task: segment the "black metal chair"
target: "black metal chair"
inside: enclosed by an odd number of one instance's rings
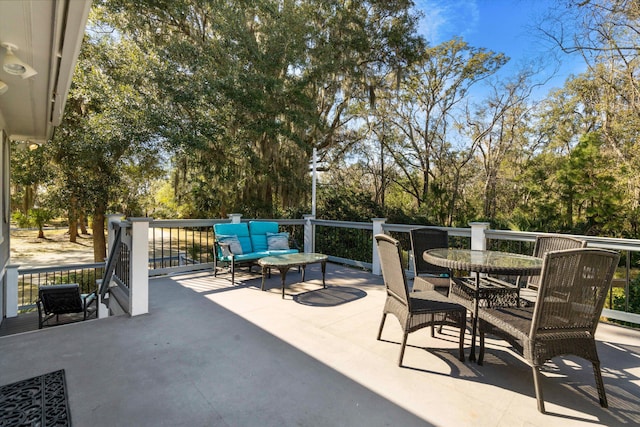
[[[436,291],[409,292],[405,272],[401,258],[401,248],[398,241],[384,234],[377,234],[375,238],[378,250],[387,296],[377,338],[380,340],[386,317],[390,313],[397,317],[403,330],[403,336],[398,364],[401,367],[408,334],[425,327],[437,325],[450,325],[459,328],[459,359],[464,362],[464,353],[463,349],[466,320],[466,308],[451,301],[445,296]]]
[[[412,291],[436,290],[444,295],[448,295],[450,285],[451,271],[446,268],[433,265],[426,262],[422,256],[423,252],[430,249],[443,248],[448,248],[448,231],[430,227],[410,229],[410,237],[413,256],[414,281]]]
[[[95,292],[88,294],[80,294],[79,284],[64,284],[60,285],[45,285],[39,287],[39,296],[37,303],[39,318],[39,329],[43,328],[43,326],[53,326],[48,322],[55,316],[57,325],[59,321],[59,316],[64,314],[83,313],[82,320],[86,320],[91,314],[90,308],[93,304],[97,317],[97,303],[98,299]]]
[[[607,407],[607,402],[594,335],[614,273],[619,261],[619,254],[614,251],[590,248],[578,248],[546,253],[539,282],[538,297],[533,307],[515,307],[479,308],[479,323],[480,349],[478,364],[482,364],[485,350],[485,334],[490,333],[507,340],[532,368],[535,392],[539,411],[545,413],[540,374],[540,367],[547,361],[557,356],[576,355],[592,362],[601,407]]]

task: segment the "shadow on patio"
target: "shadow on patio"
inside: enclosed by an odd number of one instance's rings
[[[150,314],[90,321],[0,338],[0,385],[59,369],[65,369],[73,424],[78,425],[106,426],[121,425],[175,425],[347,426],[410,425],[551,426],[640,424],[639,331],[604,324],[598,329],[599,348],[610,409],[600,409],[590,364],[580,359],[557,359],[546,367],[543,385],[549,416],[537,412],[530,368],[509,351],[504,342],[489,339],[485,365],[457,361],[455,331],[447,329],[433,339],[427,330],[410,335],[403,369],[396,366],[401,331],[397,321],[388,321],[381,342],[375,339],[385,296],[381,278],[360,270],[328,264],[326,291],[322,289],[318,265],[308,267],[306,283],[296,283],[300,276],[292,272],[287,276],[287,298],[281,300],[278,274],[273,275],[262,293],[258,273],[238,273],[234,287],[224,274],[214,278],[211,272],[152,279],[150,283]]]

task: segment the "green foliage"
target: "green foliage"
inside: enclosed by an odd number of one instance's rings
[[[32,219],[29,215],[26,215],[19,211],[15,211],[12,215],[12,219],[16,224],[19,228],[28,228],[32,226],[33,226]]]
[[[79,284],[80,292],[83,293],[90,293],[96,291],[96,280],[100,280],[103,276],[104,272],[102,269],[85,269],[80,271],[73,271],[66,273],[64,272],[59,275],[54,276],[50,284],[64,284],[75,283]]]
[[[105,258],[106,252],[104,233],[104,217],[108,210],[123,213],[128,216],[144,215],[146,207],[142,203],[149,193],[149,180],[163,176],[156,126],[152,119],[155,95],[152,82],[148,79],[147,72],[153,61],[143,54],[139,46],[124,39],[112,38],[93,30],[85,39],[79,58],[69,96],[65,118],[49,148],[56,175],[55,184],[50,190],[68,211],[69,219],[76,220],[82,212],[93,217],[94,245],[94,256],[97,261]]]
[[[12,151],[13,204],[21,203],[25,223],[30,208],[67,209],[69,220],[91,215],[98,221],[108,211],[165,218],[222,217],[237,211],[248,217],[299,217],[310,211],[309,159],[315,146],[326,169],[318,193],[318,218],[369,222],[372,217],[386,217],[391,222],[467,226],[470,221],[485,220],[499,228],[636,237],[640,234],[640,165],[638,100],[628,94],[637,93],[639,64],[634,51],[612,49],[618,36],[638,46],[635,15],[597,9],[598,1],[569,6],[607,19],[594,21],[595,29],[612,18],[611,27],[589,52],[590,69],[570,79],[538,106],[529,100],[532,72],[524,70],[500,82],[488,79],[509,60],[503,54],[472,46],[458,38],[430,46],[416,34],[416,19],[409,0],[345,2],[335,0],[206,2],[191,0],[96,0],[68,100],[65,120],[51,143],[33,150],[24,150],[25,142],[15,142]],[[471,101],[470,89],[489,81],[485,97]],[[333,236],[334,241],[352,241],[358,252],[360,236]]]
[[[635,313],[640,314],[640,275],[629,284],[629,295],[625,295],[624,291],[615,289],[613,290],[619,292],[614,292],[613,303],[613,310],[627,311],[631,313]],[[626,322],[618,322],[632,326],[639,326]]]
[[[36,227],[40,230],[42,230],[45,224],[54,218],[54,213],[50,210],[42,208],[31,208],[26,215],[21,212],[17,211],[12,214],[12,218],[19,228],[23,228]]]
[[[47,222],[51,220],[54,217],[53,212],[47,209],[39,208],[34,208],[30,210],[28,215],[32,224],[33,224],[41,230]]]
[[[380,206],[373,202],[369,194],[363,191],[348,187],[338,186],[322,186],[318,192],[319,196],[317,218],[337,220],[363,222],[368,222],[375,217],[382,217],[384,214]]]
[[[97,3],[96,16],[102,22],[117,29],[120,38],[134,42],[150,58],[158,59],[146,70],[159,96],[153,114],[161,135],[172,155],[174,191],[179,204],[188,206],[186,215],[224,217],[231,212],[243,212],[246,216],[269,217],[277,210],[295,209],[309,196],[308,164],[313,146],[326,150],[349,142],[340,136],[347,131],[349,102],[366,93],[369,76],[384,70],[407,66],[423,43],[415,34],[416,19],[410,12],[409,1],[389,2],[374,0],[359,2],[320,1],[290,2],[267,0],[256,2],[222,2],[204,3],[187,0],[170,2],[113,0]]]

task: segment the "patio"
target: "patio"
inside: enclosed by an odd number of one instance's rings
[[[319,265],[309,266],[305,284],[291,284],[300,277],[293,271],[287,277],[287,298],[282,301],[277,273],[268,282],[269,292],[260,292],[260,274],[238,273],[233,287],[225,274],[214,278],[210,271],[150,279],[150,314],[132,317],[121,316],[72,324],[0,338],[0,385],[65,368],[72,422],[79,426],[160,426],[261,425],[357,426],[402,425],[511,426],[640,425],[640,346],[640,331],[602,323],[598,330],[599,350],[610,408],[600,408],[590,364],[578,358],[557,359],[546,367],[543,385],[548,415],[538,413],[530,369],[500,341],[490,338],[484,366],[456,360],[456,331],[447,328],[433,339],[426,329],[410,335],[403,368],[396,367],[401,331],[397,320],[388,320],[381,341],[375,340],[385,294],[380,277],[358,269],[331,264],[327,266],[327,289],[322,291]]]

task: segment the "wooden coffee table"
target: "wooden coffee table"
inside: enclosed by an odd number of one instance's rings
[[[264,291],[265,277],[271,268],[277,268],[281,274],[282,294],[283,299],[285,295],[285,281],[288,270],[293,267],[302,267],[302,280],[304,283],[305,277],[305,267],[310,264],[319,263],[321,264],[323,288],[326,288],[325,279],[327,255],[316,253],[294,253],[292,254],[285,254],[265,257],[258,260],[258,264],[262,267],[262,281],[261,290]]]

